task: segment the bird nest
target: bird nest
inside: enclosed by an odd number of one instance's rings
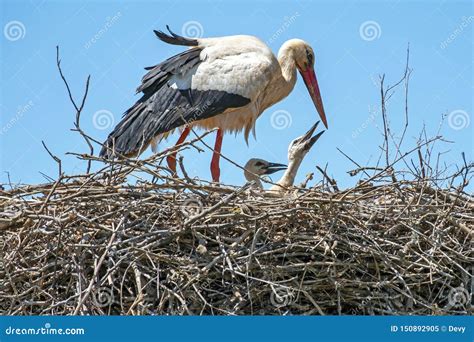
[[[128,159],[112,163],[97,173],[68,177],[61,174],[57,180],[46,184],[15,187],[0,192],[0,203],[3,209],[0,215],[0,309],[3,314],[27,315],[36,314],[112,314],[233,315],[414,314],[472,314],[471,291],[474,258],[473,253],[474,198],[460,189],[435,187],[430,179],[398,180],[398,174],[390,168],[386,168],[348,190],[337,190],[334,181],[304,189],[300,187],[281,197],[271,196],[253,189],[249,184],[239,187],[211,184],[187,178],[143,180],[131,185],[125,178],[138,169],[158,177],[164,175],[153,163]]]

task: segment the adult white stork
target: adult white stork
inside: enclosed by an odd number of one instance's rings
[[[299,70],[323,123],[327,127],[326,117],[314,69],[314,53],[309,44],[299,39],[292,39],[285,42],[280,49],[277,58],[272,52],[269,47],[256,37],[241,35],[212,38],[189,39],[173,33],[167,25],[169,34],[159,31],[154,31],[159,39],[169,44],[189,46],[189,49],[149,68],[136,92],[143,92],[142,97],[129,109],[125,112],[122,119],[110,134],[101,151],[101,157],[112,158],[117,155],[134,156],[141,153],[151,144],[154,152],[158,143],[176,128],[181,128],[181,135],[176,144],[183,143],[193,126],[205,129],[218,128],[211,166],[212,181],[218,182],[220,177],[219,160],[224,132],[237,132],[244,130],[247,144],[250,131],[255,135],[255,122],[265,109],[286,97],[293,90],[296,80],[296,71]],[[176,153],[166,158],[171,171],[176,172]]]

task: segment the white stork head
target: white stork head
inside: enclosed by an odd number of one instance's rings
[[[300,39],[291,39],[284,43],[280,50],[279,56],[293,59],[304,81],[310,95],[322,121],[326,128],[328,128],[328,126],[323,104],[317,80],[314,69],[315,55],[311,46],[306,42]]]

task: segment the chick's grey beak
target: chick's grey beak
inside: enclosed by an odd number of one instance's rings
[[[320,121],[317,121],[304,135],[301,139],[301,142],[305,142],[305,148],[309,150],[314,144],[321,136],[325,131],[320,132],[313,137],[312,136],[318,125],[319,125]]]
[[[313,137],[310,139],[309,140],[306,144],[307,148],[310,149],[321,136],[325,131],[323,131],[317,134]]]
[[[273,174],[273,173],[287,169],[287,165],[283,164],[275,163],[268,163],[268,165],[266,166],[264,174],[266,175]]]
[[[304,135],[302,138],[302,141],[305,141],[311,138],[312,135],[316,129],[320,122],[321,121],[317,121]]]

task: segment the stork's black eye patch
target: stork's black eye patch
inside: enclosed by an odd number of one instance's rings
[[[312,65],[314,61],[314,58],[312,54],[309,50],[306,50],[306,53],[309,66],[310,65]]]
[[[259,161],[255,163],[255,166],[259,167],[265,165],[261,162]]]

